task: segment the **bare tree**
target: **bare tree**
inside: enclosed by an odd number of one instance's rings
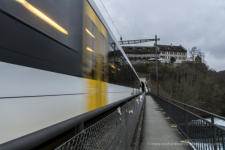
[[[205,63],[204,62],[204,57],[205,57],[204,53],[201,51],[202,50],[195,46],[193,47],[192,47],[190,51],[189,50],[190,56],[192,61],[195,61],[195,59],[198,55],[199,58],[201,58],[201,62]]]
[[[172,64],[176,62],[176,58],[175,57],[171,57],[170,60],[171,65]]]
[[[195,45],[194,48],[193,46],[189,52],[191,57],[191,60],[194,61],[196,56],[197,56],[197,54],[199,50]]]

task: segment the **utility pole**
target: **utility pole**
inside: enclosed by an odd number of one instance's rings
[[[156,70],[156,82],[157,86],[156,84],[157,88],[157,90],[156,88],[157,92],[157,96],[159,96],[159,87],[158,74],[158,48],[157,43],[158,39],[156,34],[155,37],[155,44],[154,42],[155,50],[155,56]]]
[[[157,45],[157,41],[160,41],[160,38],[157,37],[157,35],[155,35],[155,38],[149,39],[143,39],[133,40],[129,40],[123,41],[123,39],[124,38],[120,37],[120,42],[119,40],[120,45],[123,45],[136,44],[148,42],[156,42],[154,43],[155,49],[155,56],[156,70],[156,74],[157,90],[157,95],[159,95],[159,89],[158,74],[158,61],[159,61],[157,57],[159,50],[158,46]]]

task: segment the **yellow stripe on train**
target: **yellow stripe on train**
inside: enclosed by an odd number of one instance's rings
[[[107,83],[101,81],[88,79],[87,82],[88,88],[87,86],[88,91],[87,98],[88,102],[87,107],[88,105],[87,110],[89,111],[99,108],[106,105],[107,103]]]

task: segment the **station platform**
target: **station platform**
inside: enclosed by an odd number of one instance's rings
[[[170,119],[162,109],[154,100],[151,96],[146,96],[146,104],[143,131],[143,137],[142,142],[140,148],[142,150],[190,150],[190,148],[181,135],[176,127],[177,126],[173,124]]]

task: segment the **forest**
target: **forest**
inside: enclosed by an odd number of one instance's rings
[[[217,72],[211,69],[203,63],[190,62],[186,62],[181,64],[163,64],[159,63],[159,94],[162,96],[168,97],[197,107],[215,113],[219,115],[225,116],[225,71]],[[150,86],[153,93],[156,93],[156,78],[155,63],[147,63],[143,64],[134,64],[135,68],[141,77],[145,77],[148,81],[148,86]]]

